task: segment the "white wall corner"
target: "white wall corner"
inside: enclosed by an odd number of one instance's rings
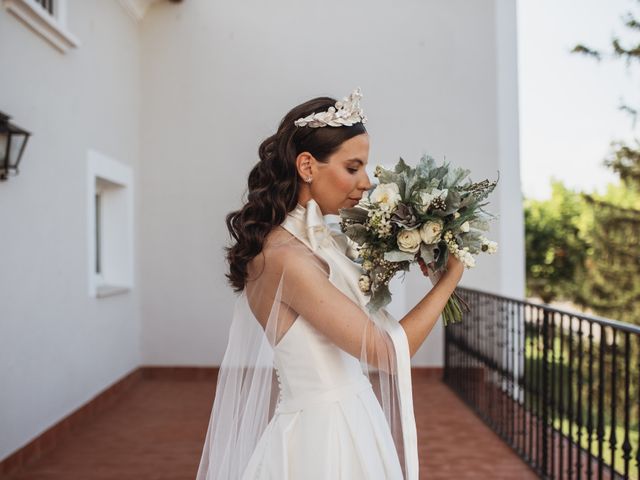
[[[120,5],[124,8],[127,13],[135,20],[139,22],[143,19],[150,5],[158,1],[159,0],[119,0]]]
[[[500,180],[497,190],[500,204],[499,235],[500,254],[502,258],[500,264],[501,294],[517,298],[525,298],[525,258],[524,217],[522,201],[522,190],[520,178],[518,94],[517,48],[517,18],[516,3],[512,0],[495,0],[495,9],[497,62],[496,80],[498,121],[497,125]]]
[[[59,0],[55,13],[52,15],[34,0],[3,0],[4,7],[64,54],[72,48],[76,48],[81,45],[80,41],[66,29],[66,0]]]

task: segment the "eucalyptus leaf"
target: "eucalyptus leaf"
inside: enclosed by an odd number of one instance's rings
[[[425,243],[421,243],[420,248],[420,255],[424,262],[427,264],[431,262],[435,259],[435,255],[434,253],[433,246],[424,244]]]
[[[369,234],[365,226],[361,224],[355,224],[353,225],[348,225],[345,229],[345,234],[351,239],[360,245],[364,244],[368,240]]]
[[[384,169],[382,169],[378,175],[377,177],[380,184],[389,183],[397,183],[399,178],[399,175],[392,171]]]
[[[368,210],[362,207],[354,206],[355,207],[344,208],[340,209],[339,212],[340,216],[345,219],[352,220],[359,223],[365,223],[368,217]]]
[[[388,261],[393,262],[411,261],[415,260],[415,253],[411,253],[398,250],[386,252],[384,254],[384,259]]]
[[[380,309],[387,305],[391,302],[391,295],[389,290],[387,286],[383,286],[376,291],[370,298],[370,300],[366,305],[368,309],[371,313],[374,313]]]
[[[399,157],[399,160],[394,169],[395,173],[401,173],[411,171],[411,167],[406,164],[402,158],[403,157]]]
[[[447,181],[448,185],[457,185],[464,178],[470,174],[470,170],[465,169],[457,167],[452,169],[448,172]]]

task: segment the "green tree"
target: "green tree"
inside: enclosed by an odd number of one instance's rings
[[[551,180],[552,197],[547,200],[524,199],[527,288],[527,296],[539,296],[544,302],[549,303],[557,299],[572,299],[579,295],[577,288],[581,284],[575,280],[582,276],[583,268],[589,253],[589,240],[584,233],[590,231],[591,223],[586,203],[580,194],[566,188],[560,180]]]
[[[574,301],[580,305],[587,306],[601,315],[631,323],[640,324],[640,196],[637,191],[622,184],[609,186],[608,192],[603,195],[583,194],[592,212],[594,228],[591,234],[591,253],[586,260]]]

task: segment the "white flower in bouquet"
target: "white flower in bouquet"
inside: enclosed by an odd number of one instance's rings
[[[465,221],[464,223],[460,225],[460,230],[463,232],[469,232],[470,228],[470,225],[468,221]]]
[[[372,203],[376,203],[387,210],[393,210],[402,199],[400,194],[398,185],[394,183],[381,183],[374,189],[369,198]]]
[[[459,250],[458,253],[460,261],[461,261],[466,268],[471,268],[475,266],[475,258],[468,250],[464,249],[465,250]]]
[[[498,246],[497,242],[489,240],[485,237],[481,237],[482,242],[481,251],[485,251],[489,254],[493,254],[497,252],[497,248]]]
[[[419,231],[422,241],[426,244],[431,244],[435,243],[439,241],[443,226],[443,222],[439,220],[435,220],[431,221],[428,221],[420,227]]]
[[[453,241],[451,236],[449,236],[449,240],[447,240],[448,248],[451,254],[452,254],[461,261],[465,268],[469,269],[475,266],[475,258],[470,252],[468,247],[459,248],[457,244]],[[450,234],[449,230],[446,234]]]
[[[364,293],[370,292],[370,288],[371,284],[370,277],[366,274],[364,274],[360,276],[358,283],[360,290]]]
[[[378,237],[382,238],[386,238],[390,236],[392,227],[390,220],[391,213],[386,209],[377,209],[368,211],[368,218],[369,216],[368,224],[371,229],[376,233]]]
[[[403,230],[398,234],[397,239],[397,244],[399,249],[404,252],[412,253],[416,253],[420,249],[420,245],[422,240],[420,232],[416,228],[411,230]]]

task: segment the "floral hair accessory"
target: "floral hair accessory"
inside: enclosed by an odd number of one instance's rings
[[[359,86],[347,97],[342,100],[337,102],[326,111],[314,113],[298,119],[293,123],[297,126],[308,126],[314,128],[328,126],[338,127],[343,126],[350,126],[356,123],[360,122],[364,124],[367,120],[362,109],[359,104],[362,94]]]

